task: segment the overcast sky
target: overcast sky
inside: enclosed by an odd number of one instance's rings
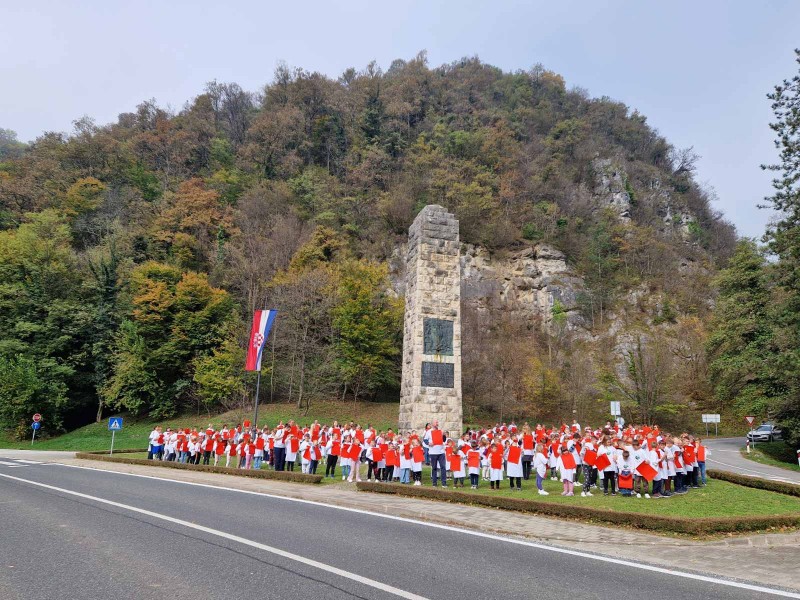
[[[431,67],[474,55],[505,70],[526,69],[539,62],[564,76],[569,86],[585,87],[592,96],[610,96],[647,115],[648,121],[678,147],[693,146],[700,156],[698,180],[716,189],[718,206],[745,236],[760,236],[770,215],[755,207],[770,190],[770,178],[758,165],[776,159],[769,122],[772,114],[765,94],[781,80],[797,72],[792,49],[800,45],[800,3],[796,0],[742,1],[674,0],[670,2],[622,1],[426,1],[235,1],[173,0],[124,2],[111,0],[0,1],[0,127],[15,130],[24,142],[50,130],[70,132],[74,120],[87,114],[103,125],[149,98],[178,109],[209,81],[235,82],[252,91],[269,82],[278,61],[336,77],[348,67],[364,68],[372,59],[386,69],[394,58],[411,58],[425,48]]]

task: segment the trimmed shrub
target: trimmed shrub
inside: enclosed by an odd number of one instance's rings
[[[784,527],[800,527],[800,513],[783,515],[714,518],[690,518],[654,515],[552,503],[533,500],[476,494],[422,487],[409,487],[399,484],[382,484],[362,482],[357,484],[357,490],[380,493],[391,494],[490,507],[555,517],[578,519],[584,521],[616,524],[654,531],[698,535],[713,533],[753,531]]]
[[[707,475],[713,478],[748,487],[765,490],[791,496],[800,497],[800,485],[773,481],[760,478],[751,477],[731,472],[715,470],[707,470]]]
[[[138,458],[119,457],[115,455],[111,456],[107,452],[91,453],[76,453],[76,458],[109,462],[186,470],[223,474],[260,479],[278,480],[310,484],[320,484],[323,475],[315,475],[283,471],[281,472],[265,470],[243,469],[220,467],[216,467],[209,465],[195,465],[170,461],[156,461]]]

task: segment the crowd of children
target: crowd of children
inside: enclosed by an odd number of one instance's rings
[[[582,496],[591,496],[602,487],[603,494],[659,498],[685,493],[706,483],[705,468],[706,449],[701,440],[685,433],[677,436],[660,430],[658,426],[621,427],[615,422],[598,428],[582,427],[577,423],[556,427],[504,424],[478,430],[468,430],[458,438],[450,437],[434,421],[422,431],[395,432],[391,429],[380,431],[354,423],[322,425],[318,421],[302,428],[293,421],[281,422],[275,427],[252,428],[246,420],[242,425],[215,430],[210,424],[204,431],[156,427],[151,433],[148,459],[249,469],[269,468],[315,474],[324,462],[324,477],[334,478],[338,465],[342,480],[386,482],[421,485],[423,465],[431,465],[431,485],[463,487],[468,477],[471,489],[478,489],[482,481],[488,481],[490,489],[500,490],[503,479],[507,479],[511,490],[522,490],[522,481],[534,478],[539,495],[549,495],[542,484],[548,477],[563,484],[562,496],[573,496],[578,485]]]

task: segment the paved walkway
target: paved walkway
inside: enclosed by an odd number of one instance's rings
[[[711,541],[700,541],[656,535],[628,529],[592,525],[488,508],[451,504],[405,497],[359,492],[346,484],[317,486],[244,478],[234,476],[66,458],[58,461],[67,464],[197,483],[216,485],[320,502],[379,513],[521,537],[546,544],[649,563],[669,568],[695,571],[800,590],[800,573],[797,568],[797,556],[800,549],[800,533],[731,536]]]
[[[746,442],[745,438],[705,438],[704,442],[710,451],[706,463],[708,468],[734,472],[749,476],[758,477],[786,483],[794,483],[800,485],[800,472],[759,463],[742,457],[739,450],[744,447]]]

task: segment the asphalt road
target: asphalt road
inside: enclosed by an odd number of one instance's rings
[[[704,438],[704,442],[710,452],[706,460],[707,468],[734,472],[749,476],[759,477],[781,482],[794,483],[800,485],[800,472],[758,463],[741,456],[740,449],[744,447],[746,442],[745,438],[710,438]]]
[[[704,598],[730,600],[776,595],[800,598],[800,594],[787,594],[757,586],[749,587],[716,578],[688,578],[675,572],[507,538],[276,497],[110,472],[14,458],[0,458],[0,598],[11,600],[77,598],[84,599],[190,599],[251,598],[310,599],[359,598],[502,599],[563,597],[613,599],[634,595],[666,595],[672,600]]]

